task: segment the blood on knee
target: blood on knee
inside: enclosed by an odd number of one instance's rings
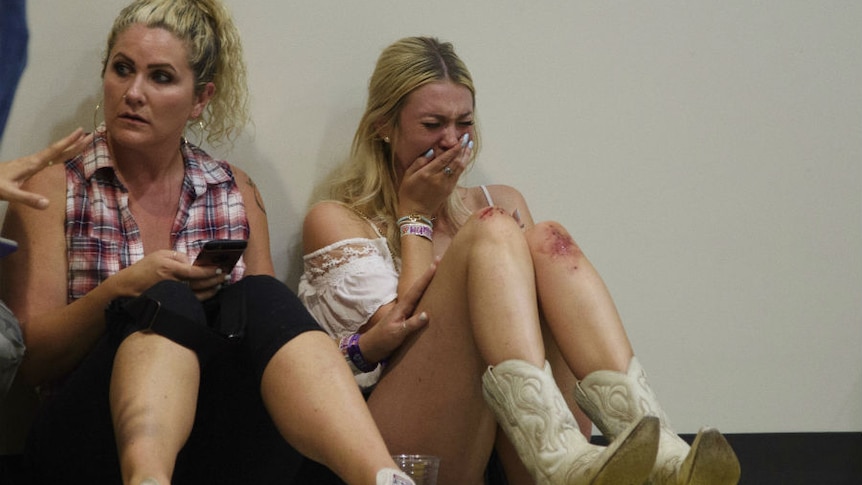
[[[583,256],[582,251],[570,235],[564,230],[556,224],[549,224],[542,228],[542,233],[537,236],[541,239],[538,247],[539,251],[554,258],[564,257],[565,258],[572,258],[575,265],[573,269],[577,269],[577,260]]]
[[[478,217],[479,220],[485,220],[497,214],[505,214],[505,212],[502,208],[491,206],[483,209],[479,212]]]

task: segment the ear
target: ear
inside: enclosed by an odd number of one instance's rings
[[[375,132],[380,139],[387,140],[390,138],[391,134],[390,132],[391,128],[384,120],[380,120],[374,123]]]
[[[208,82],[196,97],[196,100],[192,110],[190,118],[193,119],[198,118],[202,114],[208,103],[214,94],[216,89],[214,83]]]

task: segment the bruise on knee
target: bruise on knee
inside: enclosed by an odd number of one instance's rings
[[[569,234],[556,224],[550,224],[542,228],[542,232],[536,235],[537,241],[540,243],[536,245],[537,250],[542,254],[549,256],[553,259],[562,258],[570,260],[572,264],[571,269],[577,271],[579,261],[583,255],[580,248]]]

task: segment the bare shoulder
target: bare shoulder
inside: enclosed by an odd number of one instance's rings
[[[2,298],[23,321],[46,308],[62,306],[65,302],[65,271],[56,271],[66,266],[66,258],[64,224],[66,213],[66,179],[64,165],[60,164],[45,169],[31,177],[23,186],[25,190],[36,192],[48,198],[49,206],[41,211],[21,203],[9,203],[3,224],[2,236],[17,241],[19,250],[2,259],[0,275],[2,279]]]
[[[238,183],[241,182],[247,181],[249,178],[248,174],[242,169],[236,165],[232,163],[228,163],[230,169]]]
[[[342,240],[353,238],[373,238],[377,237],[367,220],[343,204],[336,201],[328,200],[316,204],[307,212],[303,225],[303,241],[304,253],[307,254]]]
[[[66,186],[66,172],[65,165],[61,163],[43,169],[32,176],[21,186],[26,190],[40,193],[49,198],[52,205],[56,199],[65,200]]]
[[[16,220],[14,215],[20,215],[18,222],[37,228],[49,220],[53,221],[59,218],[61,221],[65,216],[66,190],[66,173],[64,164],[58,164],[42,170],[35,174],[22,184],[22,189],[31,192],[40,194],[50,200],[47,209],[36,209],[21,203],[10,203],[7,210],[6,231],[11,221]]]
[[[496,184],[485,186],[488,191],[495,206],[499,206],[505,208],[521,208],[526,207],[526,202],[522,194],[515,188],[508,185]],[[480,186],[470,188],[471,194],[471,198],[477,198],[480,202],[481,207],[487,205],[487,201],[483,192]]]
[[[237,185],[241,192],[246,203],[248,204],[253,202],[257,208],[259,208],[261,212],[266,213],[266,211],[263,199],[254,180],[244,171],[236,166],[237,165],[229,164],[234,175]]]
[[[494,206],[501,208],[509,214],[517,214],[521,223],[527,227],[532,226],[533,222],[532,217],[527,203],[520,191],[513,187],[508,185],[497,184],[485,186],[493,202]],[[478,185],[470,189],[472,193],[470,197],[480,208],[489,205],[484,193]]]
[[[243,199],[250,231],[248,246],[243,256],[247,266],[246,274],[267,274],[272,275],[274,272],[270,247],[268,221],[264,202],[256,184],[246,172],[232,164],[231,169]]]

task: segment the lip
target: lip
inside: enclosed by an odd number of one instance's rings
[[[129,112],[119,113],[118,118],[122,120],[134,123],[148,124],[149,122],[141,116],[134,113]]]

